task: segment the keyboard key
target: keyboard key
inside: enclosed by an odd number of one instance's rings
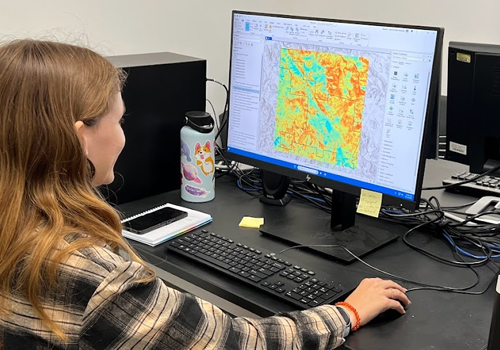
[[[214,258],[203,253],[197,252],[194,256],[198,257],[211,263],[217,266],[221,267],[225,269],[230,269],[231,267],[231,266],[220,261]]]
[[[313,307],[319,306],[321,304],[316,300],[311,300],[308,304],[308,306]]]
[[[263,279],[254,275],[249,275],[251,276],[248,276],[249,281],[250,280],[258,283],[259,282]]]
[[[299,300],[303,297],[297,293],[293,292],[289,292],[287,293],[286,294],[286,295],[295,300]]]
[[[334,287],[330,290],[336,293],[338,293],[342,292],[342,289],[338,287]]]

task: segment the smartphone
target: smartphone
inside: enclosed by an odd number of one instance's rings
[[[188,213],[184,211],[169,207],[165,207],[165,208],[157,210],[124,223],[124,228],[127,230],[136,234],[144,234],[162,226],[165,226],[188,216]]]

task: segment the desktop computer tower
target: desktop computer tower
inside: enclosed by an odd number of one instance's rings
[[[500,159],[500,46],[494,45],[454,42],[449,42],[448,71],[447,117],[446,124],[446,159],[469,165],[471,173],[481,173],[495,165]]]
[[[206,103],[206,60],[167,52],[108,57],[111,62],[125,70],[128,76],[122,94],[126,109],[123,127],[126,138],[126,144],[115,166],[115,181],[110,185],[102,188],[103,194],[110,203],[121,204],[180,188],[180,130],[184,123],[184,116],[187,111],[204,111]]]

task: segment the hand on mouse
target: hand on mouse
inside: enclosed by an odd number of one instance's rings
[[[395,282],[388,280],[383,280],[379,278],[366,278],[359,285],[345,301],[357,310],[360,318],[360,326],[365,325],[375,317],[386,310],[393,309],[403,314],[406,313],[405,307],[412,304],[405,294],[407,290]],[[351,324],[354,326],[356,318],[352,310],[345,308],[349,313],[351,320]]]

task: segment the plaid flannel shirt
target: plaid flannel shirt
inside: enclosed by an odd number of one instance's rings
[[[332,349],[343,343],[342,335],[346,327],[345,321],[334,306],[322,306],[305,311],[285,313],[263,319],[233,318],[214,305],[192,295],[167,287],[159,278],[148,284],[140,284],[136,282],[146,276],[146,271],[141,264],[129,261],[105,247],[92,247],[73,253],[60,267],[57,278],[57,287],[54,293],[43,297],[42,304],[49,317],[63,330],[67,337],[67,341],[62,341],[46,328],[26,298],[14,294],[8,301],[13,312],[9,315],[0,315],[0,343],[5,350],[24,349],[177,349]]]

